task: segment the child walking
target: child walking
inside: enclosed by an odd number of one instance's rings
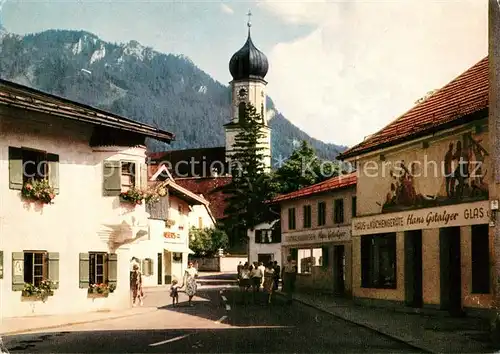
[[[178,284],[178,281],[174,279],[172,282],[171,288],[170,291],[170,295],[172,298],[172,305],[175,307],[177,304],[178,306],[179,296],[178,292],[180,287]]]

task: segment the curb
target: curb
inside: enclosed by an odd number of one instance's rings
[[[45,330],[77,325],[90,323],[91,322],[97,322],[124,318],[131,317],[143,314],[154,312],[158,310],[156,307],[150,311],[145,311],[143,312],[124,315],[89,320],[72,322],[63,323],[55,325],[36,327],[26,329],[0,333],[0,336],[10,336],[29,333],[42,330]]]
[[[436,354],[438,353],[421,346],[412,343],[407,341],[407,340],[395,335],[384,332],[369,325],[362,323],[357,322],[343,317],[314,305],[299,299],[294,298],[293,301],[301,304],[315,309],[345,321],[359,326],[370,330],[396,341],[404,344],[420,351],[423,351],[427,353],[431,353]],[[285,295],[280,292],[279,296],[285,297]]]

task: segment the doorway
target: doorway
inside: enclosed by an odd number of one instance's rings
[[[345,296],[345,245],[339,245],[334,247],[334,259],[333,270],[334,280],[333,278],[334,284],[334,294],[340,296]]]
[[[271,262],[273,261],[273,254],[258,254],[258,260],[259,264],[261,262],[266,266]]]
[[[165,259],[164,270],[164,284],[170,284],[172,279],[172,253],[167,251],[165,251],[164,255]]]
[[[405,250],[405,301],[407,306],[417,308],[421,308],[423,305],[423,300],[422,255],[422,230],[414,230],[410,231],[406,231],[404,244]]]
[[[163,281],[163,275],[162,277],[163,271],[163,266],[162,262],[163,256],[162,258],[162,253],[158,253],[157,256],[157,281],[158,285],[162,285]]]
[[[460,227],[440,228],[440,279],[441,287],[440,291],[441,297],[441,308],[449,311],[450,315],[455,316],[463,316],[462,302],[461,265],[460,242]]]

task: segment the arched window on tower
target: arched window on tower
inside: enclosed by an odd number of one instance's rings
[[[238,114],[239,122],[245,122],[246,120],[246,106],[245,102],[241,102],[239,105],[238,110]]]
[[[261,107],[261,115],[262,123],[265,123],[264,110],[264,106],[262,102]]]

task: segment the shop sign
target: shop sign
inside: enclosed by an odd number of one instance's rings
[[[282,244],[304,244],[317,243],[334,242],[345,241],[349,240],[351,235],[351,231],[349,227],[339,227],[337,228],[332,228],[303,232],[305,231],[291,233],[287,234],[283,234],[283,240]]]
[[[457,204],[442,207],[421,209],[398,213],[382,214],[374,216],[354,218],[352,222],[352,235],[372,234],[410,230],[428,229],[481,224],[489,224],[490,218],[489,201],[481,201],[481,202]]]
[[[180,234],[172,232],[164,232],[164,238],[169,239],[177,239],[181,238]]]

